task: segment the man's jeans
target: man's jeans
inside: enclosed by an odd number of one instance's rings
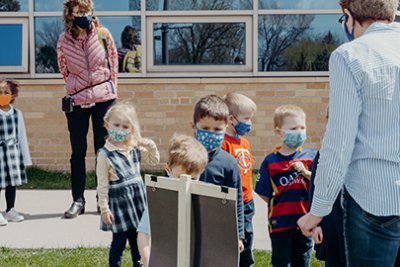
[[[343,197],[344,219],[345,245],[346,249],[346,256],[348,267],[388,267],[395,266],[395,262],[400,246],[400,216],[395,216],[379,217],[368,213],[361,208],[344,188]]]

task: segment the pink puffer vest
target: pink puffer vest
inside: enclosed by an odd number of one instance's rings
[[[66,86],[67,94],[69,95],[73,94],[83,88],[90,87],[74,95],[74,105],[91,104],[104,102],[116,98],[117,94],[115,86],[111,80],[111,74],[107,64],[105,49],[104,49],[99,40],[96,28],[94,26],[91,33],[83,40],[74,39],[70,33],[65,32],[60,35],[59,41],[66,60],[67,69],[69,73],[66,80]],[[93,87],[90,86],[92,85],[97,85]]]

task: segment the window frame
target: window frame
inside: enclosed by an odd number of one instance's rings
[[[0,20],[0,24],[15,24],[22,25],[22,41],[21,50],[22,48],[21,55],[21,64],[17,66],[10,65],[4,66],[0,66],[0,72],[3,73],[27,73],[29,69],[28,68],[28,38],[29,40],[28,31],[29,20],[27,17],[23,17],[24,14],[22,14],[18,17],[14,17],[16,12],[9,12],[12,13],[9,18],[5,18]],[[24,13],[22,12],[17,12],[20,13]]]
[[[215,72],[248,72],[252,71],[253,63],[251,42],[252,36],[252,18],[248,16],[188,16],[161,17],[147,17],[146,31],[148,35],[148,44],[146,48],[147,58],[147,71],[155,73],[192,72],[200,73]],[[193,65],[154,65],[154,35],[153,28],[156,23],[245,23],[245,50],[246,52],[244,65]]]
[[[146,11],[146,0],[140,0],[141,9],[129,11],[95,11],[95,15],[100,16],[118,17],[119,16],[140,16],[141,26],[141,37],[143,53],[142,58],[142,73],[119,73],[118,78],[134,78],[147,77],[151,78],[176,77],[287,77],[326,77],[330,74],[326,71],[314,72],[279,71],[269,72],[258,71],[258,22],[259,15],[298,14],[311,14],[316,15],[335,14],[339,17],[342,11],[338,5],[338,9],[258,9],[258,0],[253,0],[253,10],[210,10],[188,11]],[[154,22],[186,22],[195,18],[197,20],[192,22],[245,22],[246,28],[246,65],[238,65],[192,66],[185,65],[161,66],[154,66],[153,61],[154,53],[151,47],[153,47],[153,31],[152,26]],[[45,16],[62,16],[62,11],[34,11],[34,0],[28,0],[28,12],[0,12],[0,21],[10,18],[19,18],[28,19],[28,25],[24,28],[28,29],[28,34],[27,43],[24,50],[28,53],[29,60],[24,74],[15,72],[11,74],[15,78],[62,78],[61,74],[57,73],[36,73],[35,34],[35,18]],[[0,70],[0,74],[5,72]]]

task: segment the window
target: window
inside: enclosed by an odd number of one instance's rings
[[[64,26],[63,22],[62,17],[35,17],[35,45],[36,73],[57,73],[59,72],[57,60],[57,53],[56,48],[58,39],[60,35],[64,30]]]
[[[259,9],[305,9],[303,10],[312,9],[337,9],[339,8],[338,4],[338,0],[283,0],[258,0],[259,2]]]
[[[259,16],[258,55],[258,69],[263,72],[278,71],[328,71],[329,56],[334,49],[344,42],[344,34],[340,24],[337,23],[338,15],[295,14],[297,15],[263,15]]]
[[[28,70],[28,19],[15,19],[11,18],[9,19],[0,20],[0,36],[7,37],[7,41],[0,42],[0,72],[27,72]]]
[[[116,1],[104,0],[94,0],[94,7],[95,11],[121,11],[140,10],[140,0],[120,0]],[[35,6],[35,11],[63,11],[63,0],[34,0]]]
[[[10,0],[6,1],[2,0],[4,1],[0,1],[0,12],[24,12],[28,11],[28,0]]]
[[[223,70],[238,71],[251,70],[252,65],[251,50],[251,19],[246,17],[223,18],[217,17],[189,17],[185,18],[164,18],[150,19],[148,25],[149,39],[154,41],[149,44],[149,51],[154,51],[148,55],[148,63],[150,71],[216,71]]]
[[[197,1],[179,0],[146,0],[147,10],[208,10],[240,10],[251,9],[253,8],[252,4],[252,0],[201,0]]]
[[[119,53],[120,77],[133,77],[244,76],[327,76],[329,57],[333,50],[346,41],[343,30],[337,20],[342,12],[336,0],[150,0],[94,0],[95,14],[103,25],[110,30]],[[64,31],[63,14],[63,0],[0,0],[0,20],[2,33],[12,37],[9,42],[0,45],[9,52],[2,54],[0,60],[0,73],[8,71],[15,72],[16,76],[37,78],[60,77],[57,61],[56,46],[59,35]],[[19,21],[10,23],[10,19]],[[33,30],[28,34],[28,28]]]

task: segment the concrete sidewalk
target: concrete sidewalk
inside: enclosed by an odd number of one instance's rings
[[[108,247],[111,242],[111,232],[104,232],[99,229],[100,216],[96,213],[95,190],[88,190],[85,192],[86,204],[86,213],[75,219],[68,220],[61,218],[64,211],[68,208],[71,203],[71,192],[68,190],[17,190],[16,209],[25,216],[25,221],[18,223],[14,223],[10,222],[7,226],[0,227],[0,247],[19,248],[75,248],[79,246],[88,247]],[[254,225],[254,233],[255,237],[254,244],[254,249],[271,250],[266,223],[267,219],[267,211],[266,204],[257,196],[255,196],[256,214],[253,221]],[[0,210],[4,211],[5,207],[4,192],[2,192],[0,199]]]

